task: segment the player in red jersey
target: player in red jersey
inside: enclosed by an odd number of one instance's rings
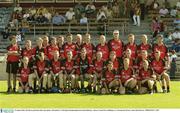
[[[59,49],[57,45],[56,39],[57,38],[53,37],[51,39],[51,44],[48,46],[47,46],[45,50],[47,51],[45,52],[48,58],[48,60],[52,60],[53,59],[53,55],[55,51],[58,51],[59,53]]]
[[[140,55],[142,50],[146,50],[148,53],[148,55],[151,54],[152,50],[152,48],[151,44],[148,44],[148,40],[147,35],[145,35],[145,34],[141,36],[141,43],[142,44],[138,45],[138,49],[137,52],[139,57]]]
[[[156,77],[157,76],[153,75],[153,71],[149,66],[149,62],[147,60],[143,60],[143,64],[142,68],[139,69],[139,74],[137,78],[138,78],[138,84],[139,92],[140,94],[150,92],[148,93],[153,94],[153,88],[156,78]],[[142,90],[144,87],[147,89],[147,92]]]
[[[45,48],[49,46],[49,37],[45,35],[45,36],[42,37],[43,43],[42,44],[43,48]]]
[[[94,78],[92,74],[92,68],[93,64],[92,66],[92,61],[87,55],[87,53],[86,48],[82,48],[81,51],[80,57],[78,57],[76,62],[76,66],[78,66],[78,67],[76,71],[76,75],[77,73],[76,78],[76,86],[78,86],[77,83],[78,83],[78,79],[80,79],[81,83],[81,91],[84,93],[86,90],[87,88],[87,90],[91,91],[93,80]],[[86,89],[85,90],[84,85],[84,80],[87,80],[88,81],[88,85]]]
[[[59,54],[61,59],[64,59],[64,52],[63,48],[64,42],[64,37],[60,35],[60,37],[59,35],[56,39],[57,41],[57,45],[59,48]]]
[[[108,60],[109,56],[109,49],[107,44],[106,43],[106,37],[103,35],[101,35],[99,39],[99,43],[96,47],[96,51],[101,51],[102,53],[102,57],[103,61],[104,61]]]
[[[141,55],[137,58],[136,63],[139,69],[143,67],[143,61],[146,60],[150,63],[150,59],[148,55],[148,52],[145,50],[141,50]]]
[[[121,58],[123,54],[123,49],[124,45],[122,41],[120,39],[119,35],[119,31],[118,30],[114,30],[113,34],[114,38],[108,42],[109,50],[111,51],[115,51],[117,58]]]
[[[25,42],[25,46],[26,47],[22,48],[21,53],[21,58],[26,57],[24,56],[28,57],[29,61],[31,61],[33,56],[33,52],[31,42],[30,40],[26,40]]]
[[[91,35],[90,34],[86,34],[85,37],[85,43],[82,44],[82,48],[85,48],[87,52],[87,56],[90,58],[92,59],[90,60],[93,60],[95,56],[94,55],[95,51],[95,47],[94,46],[91,42]]]
[[[109,61],[107,65],[107,69],[103,71],[103,75],[101,80],[102,82],[101,88],[101,92],[102,94],[106,94],[113,93],[114,89],[118,88],[119,84],[119,82],[117,78],[116,79],[117,72],[118,71],[114,70],[113,66],[113,62]]]
[[[20,58],[19,54],[20,56],[20,48],[17,43],[16,37],[14,36],[12,36],[11,45],[10,44],[7,48],[8,53],[7,51],[7,64],[6,71],[8,74],[7,80],[8,86],[7,94],[8,93],[10,93],[12,89],[11,81],[11,77],[13,74],[13,92],[16,92],[16,77],[17,71],[19,67],[19,62]]]
[[[64,81],[64,85],[65,89],[67,89],[68,93],[70,91],[75,92],[75,69],[76,69],[74,60],[71,58],[73,58],[73,54],[72,51],[68,51],[67,54],[67,58],[62,61],[63,63],[63,67]]]
[[[128,58],[124,58],[123,60],[123,64],[124,64],[123,68],[121,68],[119,73],[120,75],[120,80],[122,84],[122,88],[123,86],[126,90],[127,91],[130,93],[132,93],[132,91],[136,88],[137,82],[137,81],[134,75],[133,70],[129,65],[130,61],[130,59]]]
[[[45,77],[47,78],[47,84],[48,82],[47,86],[49,86],[46,88],[51,89],[53,87],[59,87],[60,90],[59,91],[59,92],[63,92],[62,91],[64,88],[63,82],[65,81],[63,81],[64,77],[63,74],[62,63],[59,57],[59,53],[58,51],[54,51],[53,58],[50,62],[50,76]],[[59,80],[59,84],[58,82]]]
[[[110,58],[106,61],[108,64],[109,61],[113,62],[113,70],[114,68],[117,72],[119,70],[121,63],[120,65],[120,61],[116,56],[116,52],[115,51],[111,51],[109,57]]]
[[[33,68],[29,66],[29,58],[26,56],[24,56],[22,60],[23,63],[21,67],[19,68],[18,73],[19,77],[18,75],[19,87],[18,92],[20,93],[24,93],[24,92],[28,93],[29,91],[28,78],[31,73],[32,73],[31,68]]]
[[[162,83],[162,89],[165,94],[167,90],[168,94],[170,91],[170,80],[169,76],[166,71],[167,71],[168,63],[164,61],[164,60],[160,58],[161,54],[161,52],[157,50],[156,50],[155,54],[155,58],[156,59],[152,60],[151,64],[152,70],[153,68],[154,74],[155,74],[158,81],[160,81],[161,79]]]
[[[128,42],[125,46],[125,50],[128,49],[132,50],[131,51],[131,58],[134,59],[136,58],[137,54],[137,46],[134,41],[135,39],[135,38],[134,34],[129,34],[128,37]]]
[[[76,44],[77,52],[77,56],[80,55],[82,44],[83,43],[82,40],[82,35],[81,34],[77,34],[76,37]]]
[[[66,37],[67,39],[67,43],[65,43],[63,47],[64,53],[65,58],[67,58],[67,52],[70,51],[71,51],[73,55],[73,59],[75,59],[77,54],[77,49],[75,43],[73,43],[73,38],[72,34],[68,34]]]
[[[94,60],[93,61],[93,74],[95,78],[94,80],[93,87],[93,91],[96,92],[96,84],[97,86],[97,90],[99,93],[100,89],[100,81],[102,77],[102,73],[105,68],[105,63],[103,59],[102,58],[102,52],[101,51],[97,51],[96,55],[96,59]]]
[[[35,81],[38,80],[38,85],[40,88],[40,92],[45,92],[46,90],[47,81],[47,77],[49,73],[49,65],[47,60],[45,60],[45,56],[43,52],[40,52],[38,56],[39,58],[39,60],[36,60],[33,67],[34,69],[34,74],[29,75],[29,80],[30,92],[33,92],[34,89],[34,92],[37,90],[36,87],[33,86],[33,82],[37,82]]]
[[[132,68],[136,68],[135,61],[134,57],[133,59],[131,53],[131,49],[126,49],[125,53],[123,57],[123,58],[120,59],[121,64],[123,64],[123,59],[125,58],[129,58],[130,60],[129,66]]]

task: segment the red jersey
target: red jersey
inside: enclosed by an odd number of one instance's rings
[[[64,55],[64,48],[63,50],[64,46],[63,48],[64,44],[62,47],[58,47],[59,49],[59,57],[63,59],[65,58]]]
[[[128,68],[126,71],[124,68],[120,70],[120,79],[122,83],[125,83],[128,79],[132,78],[133,72],[132,68]]]
[[[109,56],[109,49],[107,44],[106,43],[103,47],[101,44],[99,44],[96,46],[96,50],[97,52],[100,51],[102,52],[102,57],[103,61],[104,61],[108,60]]]
[[[132,50],[131,51],[131,58],[135,59],[137,54],[136,51],[137,53],[137,45],[136,44],[130,45],[132,44],[128,43],[125,48],[128,49]]]
[[[33,53],[33,55],[36,59],[37,61],[38,57],[36,56],[38,56],[40,52],[41,52],[45,53],[45,49],[44,48],[40,48],[37,46],[32,49]]]
[[[160,46],[157,44],[156,43],[153,47],[153,49],[154,55],[156,50],[160,51],[160,58],[163,59],[167,56],[168,49],[167,48],[164,44],[160,45]]]
[[[54,74],[55,74],[59,73],[62,69],[61,70],[62,66],[61,61],[59,60],[55,61],[54,59],[50,61],[52,62],[49,64],[51,64],[50,69]]]
[[[73,59],[72,61],[71,59],[70,63],[66,58],[63,62],[63,68],[66,73],[67,71],[67,74],[70,74],[75,68],[76,70],[76,67]]]
[[[106,82],[107,83],[109,83],[114,80],[116,75],[116,71],[114,70],[109,71],[108,69],[104,71],[103,74],[102,80]]]
[[[73,57],[75,57],[77,53],[76,51],[77,49],[76,50],[76,46],[73,42],[72,44],[65,43],[63,47],[64,53],[64,57],[67,58],[67,53],[68,51],[72,51]]]
[[[94,51],[95,53],[95,48],[93,44],[88,44],[84,43],[82,46],[82,48],[85,48],[87,52],[87,56],[92,59],[93,57]]]
[[[81,49],[82,45],[80,45],[77,43],[75,44],[76,46],[77,51],[76,51],[78,56],[79,55],[80,55],[81,50],[82,48]]]
[[[30,68],[29,67],[25,68],[23,67],[19,69],[20,78],[23,83],[27,83],[28,82],[28,78],[30,73]]]
[[[144,68],[141,68],[139,71],[138,81],[139,80],[144,80],[152,77],[153,73],[154,72],[150,69],[149,69],[145,71]]]
[[[23,58],[25,56],[29,58],[29,60],[31,60],[33,55],[33,49],[26,50],[28,49],[24,48],[23,48],[21,52],[21,57]]]
[[[34,66],[34,69],[37,70],[38,75],[41,76],[42,76],[43,72],[48,72],[49,70],[48,61],[44,60],[44,61],[37,60]]]
[[[120,61],[116,58],[113,62],[113,69],[115,69],[117,71],[120,67]],[[109,61],[112,61],[110,59],[106,61],[108,62],[106,63],[107,65]]]
[[[149,44],[144,45],[142,42],[139,46],[138,44],[138,51],[140,51],[144,50],[149,51],[151,49],[151,45]]]
[[[7,61],[10,62],[18,62],[20,58],[20,56],[18,55],[8,55],[7,57]],[[20,53],[20,48],[17,44],[15,45],[11,45],[7,47],[7,51],[12,52],[13,51],[17,51],[17,53]]]
[[[157,74],[161,74],[165,69],[164,70],[165,66],[165,62],[161,59],[158,60],[160,61],[158,61],[154,59],[153,61],[152,59],[151,66],[154,72],[159,73]]]
[[[93,71],[97,73],[101,73],[103,71],[105,67],[104,65],[104,61],[103,60],[97,61],[99,60],[94,60],[93,63]]]
[[[117,58],[118,57],[122,57],[123,53],[123,42],[120,40],[117,41],[113,39],[108,42],[109,50],[111,51],[115,51],[116,53]]]
[[[59,50],[58,46],[55,46],[55,47],[51,45],[50,45],[46,47],[46,51],[48,51],[44,53],[46,53],[49,60],[52,60],[53,59],[53,55],[55,51],[59,51]]]

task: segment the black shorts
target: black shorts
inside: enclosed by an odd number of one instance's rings
[[[148,80],[146,81],[142,84],[140,85],[143,87],[149,88],[147,87],[149,87],[148,84]]]
[[[17,72],[19,68],[19,62],[7,62],[6,68],[6,72],[9,73],[17,74]]]

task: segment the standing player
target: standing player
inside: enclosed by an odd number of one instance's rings
[[[42,39],[43,41],[42,45],[43,47],[43,48],[47,49],[45,48],[49,46],[49,37],[45,35],[45,37],[44,35]]]
[[[113,34],[114,38],[108,42],[108,44],[110,51],[115,51],[117,58],[121,58],[123,54],[123,45],[124,45],[122,41],[120,40],[119,35],[119,31],[118,30],[114,30]]]
[[[156,78],[155,74],[154,76],[153,74],[153,70],[149,67],[149,62],[147,60],[143,60],[143,65],[141,69],[139,70],[139,74],[137,78],[138,78],[138,83],[139,93],[146,93],[141,91],[143,90],[141,90],[143,86],[144,87],[147,88],[149,93],[152,94],[153,92],[153,88]]]
[[[160,81],[161,79],[162,83],[162,89],[165,94],[167,90],[168,94],[170,91],[170,80],[169,76],[166,72],[167,70],[167,66],[165,65],[167,65],[163,59],[161,59],[160,55],[161,57],[161,52],[157,50],[155,53],[155,58],[152,60],[151,64],[152,70],[153,68],[154,74],[155,74],[158,81]],[[165,86],[166,84],[166,88]]]
[[[106,94],[113,93],[113,92],[117,87],[118,89],[119,83],[119,81],[116,77],[117,72],[114,70],[113,66],[113,62],[109,61],[107,65],[107,69],[103,72],[103,75],[101,81],[102,79],[102,85],[101,92],[102,94]]]
[[[80,55],[82,44],[83,43],[82,40],[82,35],[81,34],[77,34],[76,37],[76,44],[77,52],[77,56]]]
[[[23,58],[24,57],[28,57],[29,61],[33,60],[32,59],[33,53],[31,42],[30,40],[26,40],[25,43],[25,48],[22,48],[21,53],[21,57]]]
[[[64,52],[63,48],[64,42],[64,37],[60,35],[60,37],[59,35],[56,39],[57,41],[57,45],[59,49],[59,54],[61,59],[64,59]]]
[[[128,37],[128,41],[129,41],[127,45],[126,43],[125,50],[128,49],[132,50],[131,51],[131,58],[135,60],[137,53],[137,46],[134,41],[135,39],[133,38],[135,38],[134,34],[129,34]]]
[[[93,44],[91,42],[91,35],[90,34],[86,34],[85,37],[85,42],[86,43],[82,44],[82,48],[85,48],[87,52],[87,57],[91,58],[92,61],[94,58],[95,48]]]
[[[10,44],[7,48],[8,53],[7,51],[7,64],[6,71],[8,74],[7,82],[8,86],[7,94],[8,93],[10,93],[12,89],[11,82],[11,77],[13,74],[13,92],[16,92],[16,76],[19,65],[19,61],[20,57],[19,58],[20,52],[20,48],[17,43],[16,37],[14,36],[12,36],[11,45]]]
[[[87,90],[91,91],[93,80],[94,77],[93,76],[91,70],[92,72],[92,65],[93,67],[91,59],[87,56],[87,52],[85,48],[83,48],[82,47],[80,56],[81,57],[77,58],[76,64],[77,62],[76,66],[77,64],[78,68],[76,71],[77,76],[76,77],[76,83],[78,83],[77,81],[80,77],[81,85],[81,91],[84,93],[86,90],[87,88]],[[88,85],[86,89],[85,90],[84,85],[84,81],[86,80],[88,81]]]
[[[133,70],[129,65],[130,61],[130,59],[128,58],[124,58],[123,60],[123,64],[124,64],[123,68],[120,69],[120,80],[122,84],[123,88],[124,86],[127,92],[128,91],[130,93],[132,93],[136,87],[137,83],[137,81],[134,75]]]
[[[99,39],[99,43],[96,47],[96,51],[101,51],[102,53],[102,57],[103,61],[104,61],[108,60],[109,56],[109,49],[107,44],[106,43],[106,39],[104,35],[101,35]]]

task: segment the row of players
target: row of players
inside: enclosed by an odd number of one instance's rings
[[[141,89],[138,81],[141,81],[142,78],[147,82],[141,82],[146,84],[151,94],[153,92],[152,85],[156,90],[156,85],[151,84],[156,84],[156,80],[162,81],[162,86],[163,92],[166,92],[165,87],[169,93],[169,77],[166,72],[169,66],[169,60],[166,46],[163,43],[163,37],[158,35],[157,42],[151,49],[151,45],[147,43],[147,36],[145,35],[142,36],[142,44],[137,47],[134,41],[134,35],[130,34],[128,37],[129,43],[125,45],[123,43],[119,38],[119,33],[116,29],[113,33],[114,38],[106,44],[105,36],[101,35],[100,38],[100,44],[98,44],[95,51],[90,41],[90,35],[88,34],[85,35],[85,43],[81,45],[72,43],[72,35],[67,35],[67,43],[63,44],[56,44],[56,38],[52,38],[51,44],[43,47],[43,41],[40,37],[37,42],[37,47],[31,49],[30,44],[30,40],[26,41],[25,48],[20,51],[15,38],[12,38],[12,44],[8,48],[7,66],[8,80],[8,92],[10,92],[12,87],[10,81],[11,74],[13,74],[13,85],[14,83],[13,91],[15,92],[17,70],[19,70],[20,78],[20,89],[25,90],[27,85],[29,90],[30,87],[30,92],[36,91],[36,82],[38,81],[40,88],[41,92],[50,91],[51,87],[57,86],[60,92],[66,90],[77,91],[81,88],[81,92],[90,91],[96,91],[96,86],[99,85],[98,89],[104,89],[101,91],[107,92],[111,92],[115,89],[119,91],[124,87],[128,87],[127,89],[131,91],[135,89]],[[139,77],[140,71],[144,65],[148,65],[144,67],[151,67],[152,71],[145,72],[142,76],[148,76],[146,77]],[[21,68],[17,67],[21,56],[22,65]],[[84,88],[84,80],[88,80],[88,84],[87,88]],[[78,80],[82,81],[81,82],[81,86],[80,88]],[[80,37],[82,38],[80,34],[76,36]],[[26,67],[22,68],[25,64]],[[151,54],[147,54],[151,52],[152,50]]]

